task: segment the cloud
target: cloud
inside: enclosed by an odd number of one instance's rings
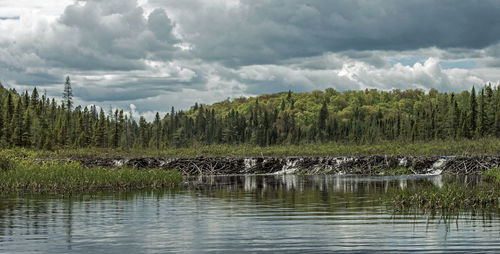
[[[344,63],[341,67],[328,69],[297,68],[296,66],[270,65],[265,66],[259,65],[241,67],[237,72],[242,82],[248,84],[247,91],[251,93],[271,93],[285,91],[289,89],[296,91],[310,91],[314,89],[323,89],[332,87],[340,91],[373,88],[386,90],[395,89],[423,89],[436,88],[442,91],[456,91],[470,88],[474,85],[483,85],[486,81],[478,74],[470,70],[455,68],[443,69],[439,59],[431,57],[422,62],[418,62],[411,66],[396,63],[393,67],[380,68],[365,62],[350,58],[343,58]],[[332,57],[342,58],[340,56],[327,56]]]
[[[225,99],[291,90],[299,92],[333,87],[340,91],[370,88],[386,89],[429,88],[433,87],[443,91],[458,91],[491,81],[496,83],[500,78],[500,33],[499,3],[495,1],[412,0],[408,1],[316,0],[306,2],[295,0],[185,0],[181,1],[167,0],[97,0],[75,1],[49,0],[35,4],[29,0],[0,1],[0,22],[0,83],[18,90],[32,90],[34,85],[59,99],[62,91],[65,75],[71,75],[76,104],[128,109],[134,106],[133,112],[154,116],[155,111],[166,112],[173,106],[177,109],[187,109],[196,102],[208,104]]]
[[[0,20],[19,20],[20,18],[20,16],[0,16]]]
[[[355,0],[337,1],[311,1],[305,2],[296,0],[260,1],[251,0],[231,1],[239,3],[230,5],[223,1],[204,1],[200,0],[168,1],[150,0],[151,6],[162,6],[172,10],[186,41],[194,45],[194,53],[199,57],[231,65],[272,64],[288,58],[313,56],[328,52],[375,50],[411,50],[430,47],[479,49],[495,44],[500,40],[500,20],[497,15],[500,11],[500,4],[496,1],[433,1],[429,0],[395,1],[374,0],[370,1]]]
[[[41,52],[45,59],[49,59],[66,66],[81,69],[99,69],[124,70],[143,69],[144,65],[141,60],[160,56],[167,57],[177,49],[173,46],[180,41],[171,33],[173,24],[163,9],[155,10],[145,18],[143,8],[138,6],[136,0],[86,1],[83,5],[77,4],[71,5],[67,7],[54,29],[58,29],[58,34],[64,37],[50,38],[56,40],[45,50]],[[63,50],[54,56],[51,51],[55,45],[61,45]],[[69,41],[68,45],[58,40]]]
[[[61,68],[79,70],[134,70],[146,68],[143,59],[160,59],[167,60],[179,49],[173,46],[180,41],[172,34],[173,24],[163,9],[157,9],[145,17],[142,7],[138,6],[135,0],[121,0],[103,1],[90,0],[83,2],[79,1],[66,7],[59,19],[52,23],[47,22],[44,18],[22,16],[16,30],[12,31],[14,38],[0,40],[4,49],[0,49],[0,54],[6,56],[3,60],[4,64],[27,68],[33,66],[49,66],[55,68]]]

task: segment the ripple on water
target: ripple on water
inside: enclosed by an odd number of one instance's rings
[[[406,187],[424,183],[442,184],[442,175],[438,181],[433,177],[405,177],[401,178],[375,177],[363,178],[348,176],[223,176],[210,179],[211,183],[180,191],[146,191],[73,195],[69,197],[54,195],[24,195],[5,196],[0,199],[0,253],[65,253],[69,252],[120,253],[148,252],[153,253],[176,252],[318,252],[341,251],[365,252],[376,250],[382,252],[400,251],[439,252],[497,252],[500,248],[500,217],[497,210],[473,214],[465,213],[450,216],[425,214],[420,212],[397,214],[380,202],[380,198],[389,188],[401,188],[400,182],[404,181]]]

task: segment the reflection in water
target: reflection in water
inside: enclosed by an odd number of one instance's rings
[[[429,185],[441,186],[447,182],[458,182],[471,186],[481,184],[481,178],[446,178],[441,176],[375,177],[275,175],[259,176],[201,176],[188,180],[190,184],[181,190],[102,193],[92,193],[69,196],[59,195],[3,195],[0,200],[0,253],[23,252],[27,253],[40,252],[60,253],[75,252],[113,253],[120,252],[150,252],[154,253],[211,251],[218,252],[266,252],[345,251],[417,251],[493,251],[499,249],[500,223],[499,211],[483,211],[476,213],[461,213],[459,217],[440,214],[423,214],[417,211],[405,214],[395,214],[380,201],[384,194],[393,189]]]

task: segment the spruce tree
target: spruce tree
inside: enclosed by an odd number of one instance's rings
[[[475,90],[474,86],[473,86],[470,97],[469,113],[468,122],[468,131],[465,133],[467,138],[471,138],[471,135],[476,132],[477,128],[477,123],[476,125],[477,117],[477,104],[476,99]]]
[[[113,148],[117,148],[119,144],[120,134],[120,128],[118,118],[118,110],[116,110],[115,109],[113,123],[114,121],[113,127],[112,140],[112,144]]]
[[[146,120],[142,115],[139,120],[139,126],[140,144],[142,148],[146,148],[148,146],[149,142],[148,135],[147,124]]]
[[[71,111],[73,104],[72,98],[73,96],[71,85],[70,77],[68,76],[67,75],[64,87],[63,98],[63,103],[64,107],[69,111],[67,112]]]
[[[22,146],[27,147],[31,147],[31,142],[32,134],[31,132],[32,118],[29,107],[25,112],[23,117],[22,130],[22,135],[21,140]]]
[[[158,112],[156,112],[156,113],[153,125],[154,125],[155,141],[155,145],[156,149],[158,149],[160,148],[161,132],[161,126],[160,117]]]
[[[39,97],[39,95],[36,87],[35,86],[32,92],[30,105],[33,110],[38,109]],[[38,111],[37,113],[39,113]]]
[[[21,115],[22,107],[23,107],[20,99],[19,99],[15,108],[14,111],[10,125],[14,130],[12,134],[10,142],[11,146],[21,146],[22,144],[22,122]]]
[[[481,92],[479,100],[479,106],[478,119],[477,134],[479,137],[483,137],[485,134],[488,126],[487,125],[487,116],[485,106],[485,100],[484,89],[481,89]]]
[[[95,123],[94,127],[93,146],[96,147],[104,147],[105,136],[105,132],[106,132],[105,128],[106,122],[105,124],[106,119],[105,114],[103,109],[101,108],[98,121]]]
[[[4,121],[2,134],[4,139],[7,143],[10,143],[11,135],[12,131],[11,124],[12,118],[14,111],[14,107],[11,93],[10,92],[7,94],[7,98],[5,101],[4,109],[4,114],[3,121]]]

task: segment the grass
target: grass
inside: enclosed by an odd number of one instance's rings
[[[446,211],[483,209],[493,207],[499,204],[500,190],[498,184],[484,184],[474,187],[469,187],[463,184],[447,183],[440,188],[435,186],[419,186],[415,188],[408,188],[390,191],[387,196],[388,203],[398,210],[403,210],[411,208],[416,208],[427,211],[443,210]]]
[[[241,157],[247,156],[335,156],[390,155],[436,156],[453,155],[495,155],[500,154],[500,139],[496,138],[484,138],[475,140],[437,140],[425,142],[417,142],[413,143],[403,142],[384,142],[373,144],[354,144],[338,143],[316,144],[285,145],[262,147],[248,144],[238,145],[198,145],[187,148],[137,149],[109,149],[89,148],[79,149],[67,147],[52,151],[45,151],[25,149],[16,149],[6,150],[1,153],[13,153],[35,158],[72,157],[151,157],[155,156],[168,157],[225,156]]]
[[[76,162],[59,162],[53,161],[49,162],[39,163],[29,159],[25,159],[15,163],[14,167],[8,170],[0,171],[0,191],[5,192],[15,191],[28,192],[56,192],[79,191],[110,190],[143,189],[150,188],[155,189],[175,186],[182,181],[182,176],[178,171],[156,170],[139,170],[131,168],[113,169],[97,168],[86,168]]]
[[[394,167],[396,168],[378,169],[370,174],[373,175],[382,175],[393,176],[398,175],[396,176],[403,175],[409,175],[416,174],[413,169],[413,167]]]
[[[493,168],[484,172],[483,175],[484,179],[488,181],[493,182],[500,183],[500,167],[495,167],[497,168]]]

